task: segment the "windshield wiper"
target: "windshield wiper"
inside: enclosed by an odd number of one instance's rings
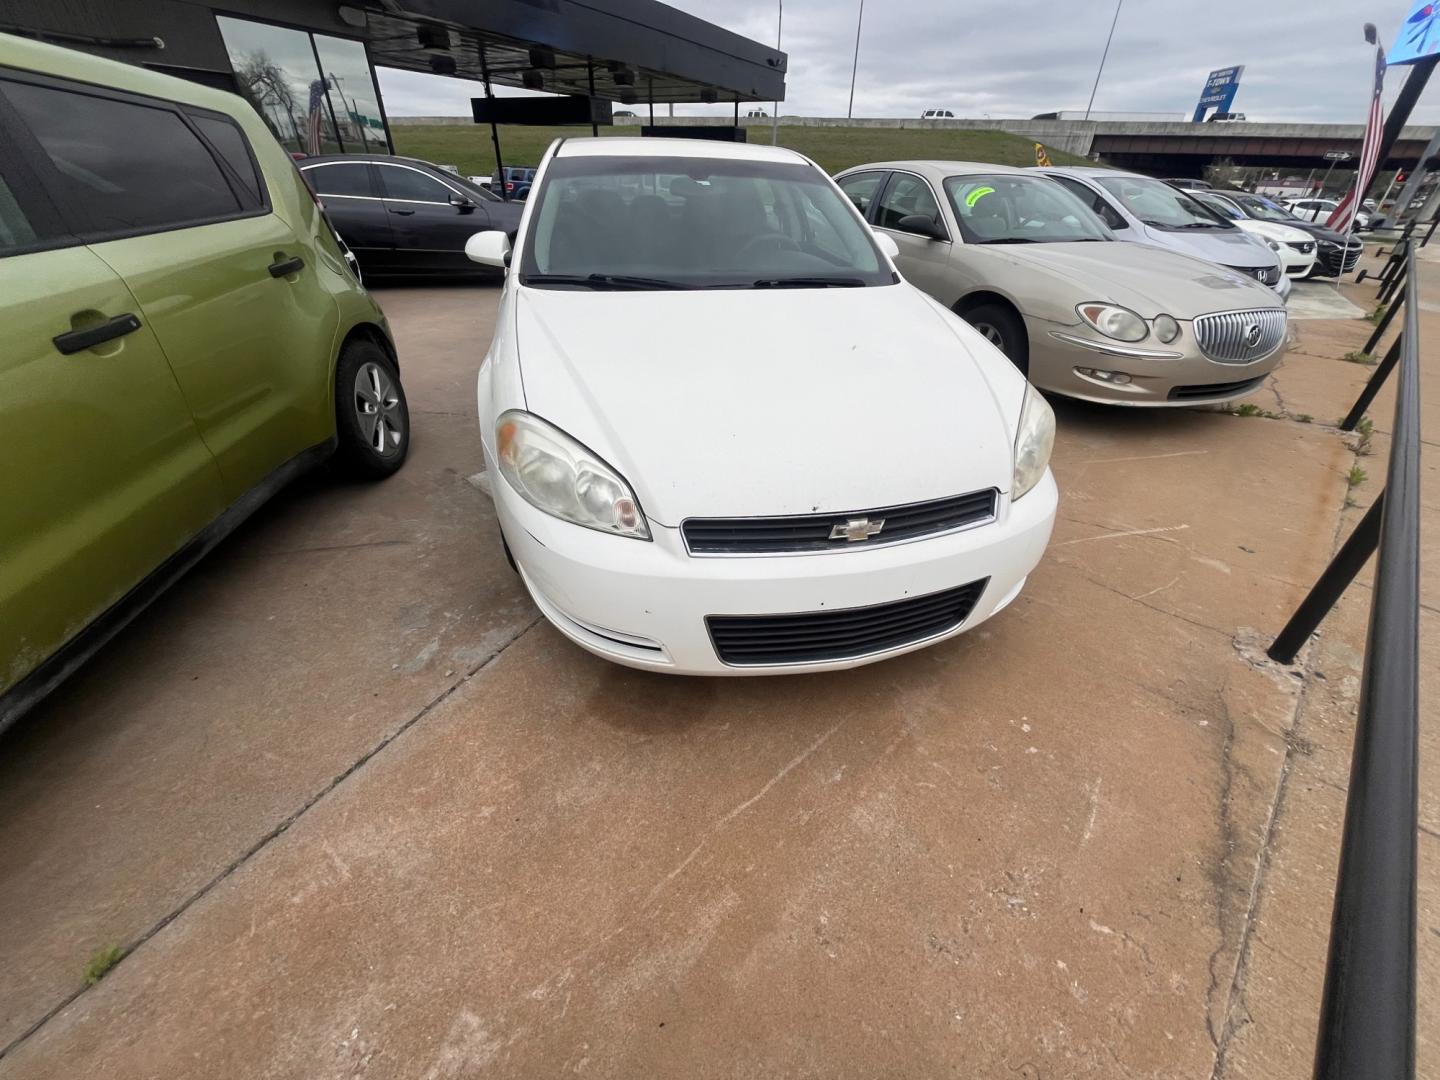
[[[836,287],[863,287],[867,284],[863,279],[839,276],[798,276],[794,277],[757,279],[752,284],[752,288],[813,288]]]
[[[687,289],[693,286],[671,280],[639,276],[594,273],[586,275],[549,274],[531,274],[524,277],[521,282],[526,285],[571,285],[595,289]]]
[[[1218,223],[1214,223],[1199,221],[1195,221],[1176,227],[1182,229],[1222,229],[1227,226]]]
[[[1036,239],[1024,237],[1003,237],[978,241],[981,244],[987,245],[996,244],[1021,244],[1036,243]]]

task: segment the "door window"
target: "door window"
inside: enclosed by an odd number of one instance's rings
[[[421,172],[412,169],[395,166],[382,166],[379,168],[386,197],[399,200],[448,203],[452,193],[445,185]]]
[[[1053,180],[1072,193],[1103,220],[1110,229],[1123,229],[1128,227],[1126,220],[1108,202],[1105,198],[1084,184],[1069,177],[1051,174],[1046,174]]]
[[[346,196],[371,197],[375,195],[371,182],[370,166],[363,163],[339,163],[317,166],[304,170],[304,176],[318,194]]]
[[[902,231],[899,223],[905,216],[920,215],[941,223],[938,204],[928,184],[922,178],[909,174],[896,173],[880,199],[876,222],[879,227]]]
[[[849,175],[839,182],[839,186],[864,217],[868,217],[868,212],[884,174],[877,172]]]
[[[131,234],[168,229],[235,216],[243,207],[212,154],[176,111],[24,83],[0,83],[0,89],[36,138],[57,172],[51,183],[61,205],[102,234]]]
[[[40,241],[39,235],[3,177],[0,177],[0,257],[15,249],[32,246]]]
[[[191,112],[191,119],[236,175],[242,186],[242,195],[251,209],[263,204],[262,185],[247,141],[238,126],[227,118]]]

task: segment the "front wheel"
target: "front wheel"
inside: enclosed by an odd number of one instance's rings
[[[337,366],[335,398],[338,443],[337,462],[344,471],[358,479],[379,480],[394,474],[404,462],[409,449],[410,431],[407,401],[397,373],[387,353],[372,340],[356,340],[345,346]]]
[[[982,304],[965,312],[962,317],[993,345],[1006,355],[1022,374],[1028,375],[1028,338],[1022,321],[1010,308],[996,304]]]

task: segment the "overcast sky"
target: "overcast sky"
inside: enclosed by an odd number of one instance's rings
[[[1388,48],[1408,8],[1406,0],[1308,0],[1304,3],[1251,0],[1125,0],[1094,105],[1096,111],[1166,112],[1189,118],[1210,69],[1245,64],[1235,108],[1253,121],[1364,122],[1374,53],[1363,41],[1363,22],[1375,21]],[[862,29],[854,116],[915,116],[926,108],[948,108],[959,117],[1028,117],[1042,111],[1085,108],[1114,9],[1110,0],[1079,0],[1070,4],[1032,0],[869,0]],[[782,47],[789,56],[788,91],[781,115],[845,116],[859,0],[787,0]],[[387,111],[392,115],[468,115],[475,83],[381,68]],[[753,39],[775,43],[776,3],[757,0],[677,0],[672,5]],[[1412,114],[1417,123],[1440,123],[1439,80]],[[1387,78],[1387,104],[1398,91],[1406,68],[1395,68]],[[725,106],[677,106],[677,113],[729,112]]]

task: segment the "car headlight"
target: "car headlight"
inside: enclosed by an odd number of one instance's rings
[[[1280,244],[1273,240],[1267,239],[1265,242],[1271,250],[1278,253],[1281,249]]]
[[[1138,342],[1149,336],[1146,321],[1133,311],[1119,306],[1096,302],[1078,304],[1076,310],[1081,318],[1107,337],[1128,342]]]
[[[1011,493],[1012,501],[1017,500],[1030,491],[1042,478],[1048,465],[1053,447],[1055,432],[1054,412],[1046,401],[1032,386],[1027,384],[1025,401],[1023,406],[1015,444],[1015,462]]]
[[[581,444],[552,425],[525,411],[509,410],[498,418],[496,432],[496,448],[499,468],[504,478],[527,502],[548,514],[594,530],[647,540],[651,539],[646,520],[629,485],[615,470]]]
[[[1181,329],[1177,320],[1167,314],[1160,314],[1153,320],[1153,329],[1158,339],[1165,344],[1170,344],[1180,336]]]

